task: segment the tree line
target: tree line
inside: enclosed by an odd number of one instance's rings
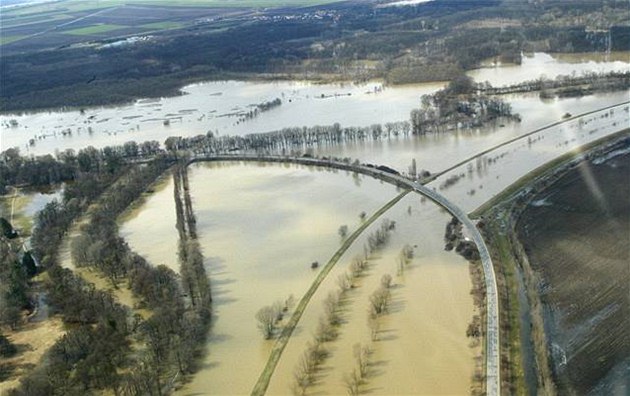
[[[138,144],[131,142],[124,145],[97,150],[91,147],[80,151],[76,156],[71,149],[59,154],[56,159],[50,156],[27,159],[20,157],[18,150],[8,150],[0,155],[2,167],[12,175],[9,182],[19,181],[41,185],[51,181],[30,178],[28,173],[45,163],[67,172],[59,180],[73,182],[67,184],[61,201],[52,201],[36,216],[32,244],[41,265],[35,271],[47,271],[46,291],[52,312],[61,316],[70,329],[47,353],[44,363],[24,378],[11,395],[56,394],[84,394],[101,389],[129,395],[162,394],[171,389],[174,378],[193,372],[207,333],[210,316],[210,291],[199,247],[189,241],[185,244],[188,264],[182,268],[183,279],[165,266],[153,267],[144,258],[132,251],[118,233],[116,218],[149,187],[152,182],[174,163],[174,159],[160,150],[158,144]],[[80,229],[80,234],[72,243],[72,255],[77,266],[90,267],[105,275],[115,287],[128,287],[139,302],[139,306],[151,311],[150,317],[144,319],[118,303],[109,292],[98,290],[70,271],[59,266],[57,256],[61,240],[73,222],[94,202],[88,223]],[[16,255],[3,252],[0,270],[3,280],[0,295],[3,323],[18,321],[24,309],[30,309],[28,286],[29,267],[20,263]],[[207,285],[199,299],[199,303],[192,303],[188,287],[193,278],[197,285]],[[144,164],[134,165],[132,161],[154,156]],[[185,200],[192,216],[190,195]],[[11,352],[11,345],[2,347]]]
[[[338,123],[327,126],[299,127],[285,128],[281,130],[263,133],[248,134],[244,136],[215,136],[212,132],[192,137],[168,137],[165,145],[168,152],[186,151],[192,154],[208,155],[250,152],[275,155],[311,155],[313,147],[333,145],[355,142],[372,141],[435,133],[442,133],[450,129],[480,127],[486,123],[493,122],[501,118],[520,121],[520,116],[512,114],[511,106],[502,99],[483,95],[480,90],[481,85],[464,75],[460,75],[445,88],[433,94],[422,96],[422,108],[411,110],[410,121],[392,122],[361,127],[343,127]]]

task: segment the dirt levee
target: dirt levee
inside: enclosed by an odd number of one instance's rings
[[[561,394],[586,394],[592,391],[603,394],[612,394],[627,385],[622,368],[630,359],[630,154],[626,153],[599,164],[584,162],[542,193],[535,197],[519,222],[518,231],[533,268],[542,277],[538,288],[545,308],[545,322],[554,374]],[[621,375],[607,375],[617,372]]]

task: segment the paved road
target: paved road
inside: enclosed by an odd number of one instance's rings
[[[425,196],[447,210],[462,223],[472,237],[478,248],[484,272],[484,280],[486,289],[487,307],[486,342],[486,396],[500,396],[499,314],[498,294],[494,270],[490,254],[480,233],[468,216],[458,207],[436,191],[416,182],[410,180],[398,175],[362,165],[356,165],[330,160],[312,158],[292,157],[244,155],[220,155],[208,157],[201,156],[193,158],[191,162],[200,161],[250,161],[285,162],[316,166],[323,166],[356,172],[378,178],[385,181],[414,191]]]

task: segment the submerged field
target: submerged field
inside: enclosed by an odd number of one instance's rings
[[[470,294],[471,284],[466,261],[452,252],[444,251],[442,229],[451,217],[432,204],[410,193],[384,216],[396,222],[396,227],[387,246],[370,256],[367,268],[343,300],[337,338],[323,344],[328,356],[315,373],[314,382],[305,393],[309,395],[348,393],[346,379],[358,368],[354,349],[357,344],[370,348],[367,373],[359,389],[359,393],[389,394],[467,394],[470,390],[475,367],[474,356],[480,353],[478,345],[471,347],[471,340],[466,337],[466,328],[475,312]],[[304,314],[278,365],[270,383],[268,394],[290,394],[294,386],[296,373],[304,353],[312,343],[321,319],[325,315],[327,295],[339,289],[338,278],[350,270],[354,257],[363,255],[363,249],[369,229],[346,253],[318,290]],[[370,298],[379,287],[383,275],[392,275],[391,302],[387,312],[379,318],[376,326],[369,324]],[[413,248],[413,259],[400,268],[401,251],[405,245]]]
[[[190,184],[200,240],[212,286],[214,319],[204,358],[196,375],[176,393],[184,395],[211,394],[245,394],[251,392],[266,364],[276,339],[265,340],[257,325],[255,317],[258,310],[277,301],[283,304],[290,296],[297,303],[312,283],[322,267],[342,244],[339,227],[346,224],[349,235],[362,224],[361,212],[368,217],[400,193],[395,187],[377,180],[349,172],[285,164],[243,163],[199,163],[190,166]],[[288,394],[292,392],[295,367],[317,329],[326,297],[338,288],[340,275],[348,272],[355,257],[363,255],[368,237],[386,218],[397,222],[390,241],[384,248],[370,255],[366,271],[358,278],[342,304],[338,338],[325,344],[330,356],[317,372],[317,379],[309,388],[306,394],[345,394],[344,376],[354,367],[353,349],[356,342],[371,348],[369,374],[362,390],[384,394],[400,393],[459,394],[469,392],[480,348],[466,337],[466,329],[476,311],[470,294],[471,284],[467,262],[453,253],[444,251],[441,231],[450,217],[433,204],[413,194],[407,196],[368,227],[341,257],[310,300],[271,377],[267,394]],[[176,234],[170,212],[174,212],[172,181],[166,176],[145,200],[122,219],[121,232],[132,248],[144,254],[154,246],[159,253],[146,256],[154,265],[173,258]],[[385,274],[393,276],[391,308],[379,320],[376,337],[372,339],[372,330],[367,321],[370,299]],[[399,262],[404,245],[413,246],[414,258],[401,269]],[[150,229],[141,229],[148,221],[153,225]]]
[[[192,165],[190,171],[191,193],[197,221],[199,236],[212,286],[214,319],[208,342],[207,354],[198,373],[179,393],[185,395],[206,394],[243,394],[251,391],[267,360],[274,340],[265,340],[257,325],[255,317],[258,310],[277,301],[283,303],[291,296],[297,302],[309,287],[320,269],[341,245],[342,239],[338,233],[339,226],[348,225],[349,234],[359,226],[361,211],[369,216],[398,194],[394,187],[366,177],[344,172],[290,165],[264,164],[202,163]],[[311,269],[313,262],[319,263],[319,268]]]
[[[566,393],[583,394],[594,391],[598,394],[623,394],[628,391],[627,369],[630,358],[630,278],[628,239],[630,232],[630,185],[627,178],[630,173],[630,155],[625,154],[602,163],[584,162],[548,189],[536,197],[524,213],[518,227],[519,234],[534,269],[542,278],[539,288],[545,309],[545,324],[554,371],[560,394]]]

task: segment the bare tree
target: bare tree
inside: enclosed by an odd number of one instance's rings
[[[378,335],[380,327],[380,324],[378,320],[378,316],[372,312],[371,311],[368,315],[368,320],[367,320],[370,331],[372,341],[377,341],[378,339]]]
[[[359,388],[361,381],[359,374],[354,369],[351,373],[344,375],[343,380],[347,391],[349,395],[354,396],[359,395]]]
[[[391,294],[389,290],[384,288],[380,288],[374,292],[370,297],[370,304],[371,302],[373,312],[378,315],[385,313],[387,311]]]
[[[261,331],[266,339],[272,339],[276,326],[277,315],[278,317],[277,311],[274,307],[270,306],[265,306],[256,313],[255,317],[258,322],[258,326]]]
[[[359,343],[353,345],[353,352],[357,366],[359,370],[359,374],[361,379],[365,378],[367,376],[369,367],[369,357],[371,353],[371,348],[367,345],[362,345]]]
[[[392,276],[388,274],[384,274],[381,278],[381,286],[386,289],[388,289],[391,287],[392,277]]]
[[[344,292],[352,288],[352,280],[351,276],[347,273],[342,273],[344,274],[340,274],[337,280],[337,282],[339,286],[341,291]]]
[[[330,292],[324,301],[324,308],[327,321],[331,324],[335,324],[339,323],[339,319],[337,309],[339,302],[339,294],[335,292]]]
[[[339,233],[340,237],[345,239],[348,233],[348,226],[346,225],[341,225],[338,230],[338,235]]]

